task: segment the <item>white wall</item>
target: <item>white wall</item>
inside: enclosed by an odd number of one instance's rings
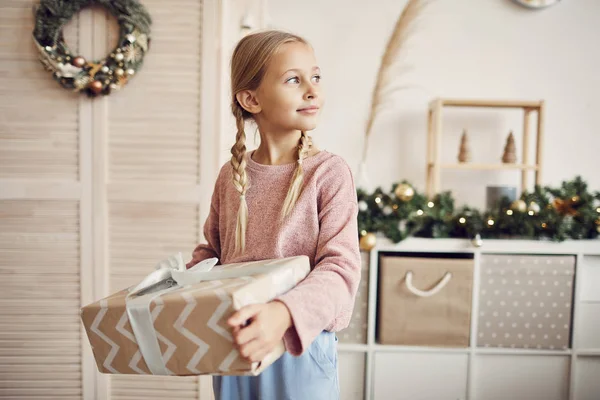
[[[600,58],[600,0],[566,0],[545,10],[533,11],[516,5],[508,0],[433,0],[431,5],[424,11],[403,54],[402,63],[409,71],[399,75],[397,84],[410,85],[411,89],[397,92],[389,108],[377,120],[367,160],[371,189],[380,184],[387,191],[393,182],[408,178],[421,191],[425,186],[426,107],[429,101],[438,96],[476,98],[545,100],[547,108],[542,184],[556,185],[579,174],[596,190],[600,189],[600,177],[596,172],[596,160],[600,143],[598,128],[600,78],[597,71]],[[320,125],[312,134],[320,147],[344,156],[356,174],[362,151],[365,125],[370,105],[371,93],[385,46],[405,2],[394,0],[372,0],[368,5],[364,2],[306,0],[302,2],[279,0],[268,2],[267,9],[272,27],[290,30],[306,37],[314,47],[322,70],[327,99]],[[455,162],[462,128],[468,128],[474,161],[499,162],[509,130],[514,130],[519,158],[521,151],[522,113],[516,111],[463,109],[446,112],[444,123],[442,160]],[[442,190],[453,190],[458,202],[483,207],[486,185],[501,184],[520,185],[520,172],[469,171],[442,171]]]

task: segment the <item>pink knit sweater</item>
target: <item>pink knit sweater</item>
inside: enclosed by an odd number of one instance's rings
[[[288,352],[294,355],[301,355],[322,330],[338,332],[349,325],[361,272],[357,225],[357,198],[351,170],[341,157],[323,150],[303,160],[304,176],[303,190],[293,210],[284,223],[279,222],[279,216],[296,164],[272,165],[259,164],[247,153],[247,172],[250,182],[246,197],[248,208],[248,224],[246,234],[246,252],[241,256],[234,256],[236,219],[240,198],[232,183],[232,168],[229,162],[223,165],[218,176],[212,197],[210,213],[203,228],[207,244],[199,244],[193,252],[193,260],[188,263],[188,267],[206,258],[217,257],[222,264],[304,255],[310,257],[311,271],[307,277],[294,288],[278,298],[289,308],[294,325],[284,334],[284,341]]]

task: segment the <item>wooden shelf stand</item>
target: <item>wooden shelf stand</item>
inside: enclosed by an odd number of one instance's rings
[[[430,102],[428,112],[427,157],[426,180],[426,193],[429,198],[440,192],[441,181],[440,177],[442,169],[474,170],[521,170],[521,191],[527,190],[528,184],[528,171],[534,171],[535,175],[534,181],[536,185],[541,184],[542,170],[542,153],[545,105],[543,100],[537,101],[529,101],[517,100],[513,101],[501,100],[461,99],[437,98]],[[442,119],[443,110],[445,107],[492,108],[517,108],[523,110],[523,125],[522,158],[520,163],[503,163],[499,162],[495,164],[467,163],[441,164],[441,140],[443,128]],[[530,136],[532,132],[530,121],[532,114],[536,114],[537,118],[535,147],[536,145],[535,160],[530,164],[529,155]]]

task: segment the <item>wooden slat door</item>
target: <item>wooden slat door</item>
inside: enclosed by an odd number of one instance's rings
[[[32,40],[33,22],[30,0],[5,0],[0,3],[0,205],[0,399],[211,399],[210,377],[142,377],[99,374],[79,318],[80,307],[137,281],[152,270],[157,261],[179,250],[187,257],[202,238],[201,233],[214,183],[222,158],[221,142],[223,75],[229,71],[222,68],[221,40],[223,28],[222,2],[141,0],[153,17],[153,40],[142,69],[124,89],[107,97],[92,99],[63,90],[40,65]],[[115,43],[116,22],[101,9],[83,9],[64,30],[70,47],[88,58],[104,57]]]

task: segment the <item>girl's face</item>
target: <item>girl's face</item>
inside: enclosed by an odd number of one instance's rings
[[[272,58],[268,66],[262,81],[256,92],[256,96],[260,110],[254,117],[259,125],[270,131],[285,131],[298,130],[309,131],[315,129],[320,111],[324,103],[320,83],[320,70],[317,65],[314,53],[311,47],[299,42],[291,42],[281,46],[279,50]]]

